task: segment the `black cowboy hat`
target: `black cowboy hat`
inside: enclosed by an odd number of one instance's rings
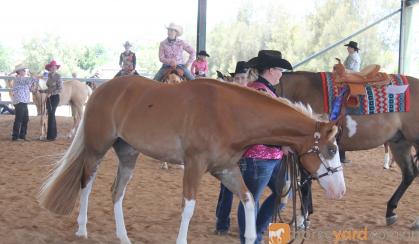
[[[259,51],[258,56],[251,59],[247,62],[248,67],[255,68],[263,69],[266,68],[279,67],[284,69],[291,70],[293,69],[291,64],[287,60],[282,58],[282,55],[280,51],[272,50],[263,50]]]
[[[235,76],[237,74],[242,73],[246,73],[248,69],[247,62],[243,61],[238,61],[236,65],[235,71],[234,73],[230,73],[231,76]]]
[[[210,57],[210,56],[205,50],[201,50],[198,54],[198,56],[201,55],[201,56],[205,56]]]
[[[358,43],[353,41],[348,42],[350,43],[343,45],[346,46],[356,49],[354,50],[359,50],[358,45]]]

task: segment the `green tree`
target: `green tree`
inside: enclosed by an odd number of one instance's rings
[[[6,72],[10,71],[11,67],[10,51],[2,46],[1,44],[0,47],[0,71],[2,71]]]
[[[96,45],[84,47],[82,52],[77,62],[78,67],[83,70],[92,73],[93,70],[99,66],[104,64],[107,60],[107,55],[106,50],[102,45],[98,44],[96,44]]]

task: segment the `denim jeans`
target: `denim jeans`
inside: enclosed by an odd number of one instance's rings
[[[256,210],[256,228],[257,238],[255,243],[258,244],[263,240],[263,235],[272,219],[274,212],[274,208],[275,198],[277,197],[275,184],[281,160],[273,160],[259,159],[245,158],[240,161],[240,167],[244,181],[249,190],[252,194],[254,198]],[[241,202],[238,209],[238,219],[241,243],[245,243],[244,232],[245,234],[245,214],[243,205]],[[270,188],[272,192],[270,196],[264,201],[259,209],[259,200],[266,186]],[[284,207],[282,204],[280,208]]]
[[[230,227],[230,214],[232,206],[233,198],[233,193],[229,190],[222,184],[221,183],[219,196],[216,211],[216,230],[219,231],[228,231]]]
[[[161,81],[161,80],[167,69],[168,69],[172,66],[165,64],[162,65],[162,66],[156,74],[153,79],[157,81]],[[184,76],[185,76],[187,80],[194,80],[195,78],[190,71],[185,65],[181,64],[176,66],[179,68],[182,68],[184,72]]]

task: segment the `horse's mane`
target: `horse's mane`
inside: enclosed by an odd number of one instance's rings
[[[236,89],[240,89],[244,91],[248,92],[251,94],[256,94],[258,93],[263,95],[272,100],[288,106],[308,117],[316,121],[323,122],[326,120],[319,115],[314,113],[310,105],[305,105],[301,102],[298,102],[294,103],[289,100],[285,98],[279,97],[274,98],[269,96],[265,93],[251,88],[234,83],[230,83],[218,81],[219,80],[209,79],[202,79],[193,81],[194,82],[211,83],[209,84],[228,87]]]

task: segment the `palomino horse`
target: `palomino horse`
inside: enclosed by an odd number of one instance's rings
[[[71,138],[74,136],[75,132],[79,125],[83,112],[83,107],[87,100],[88,96],[90,96],[92,92],[91,88],[84,83],[77,80],[69,80],[63,82],[63,86],[62,90],[60,94],[60,99],[59,106],[64,105],[70,105],[72,113],[73,121],[73,126],[67,138]],[[41,134],[40,138],[42,139],[46,138],[46,119],[47,113],[46,106],[49,106],[46,103],[46,98],[47,94],[36,91],[32,93],[34,102],[37,106],[38,114],[41,115]],[[45,87],[46,85],[40,82],[38,87]]]
[[[419,80],[412,77],[407,77],[409,84],[412,104],[410,112],[394,113],[382,113],[370,115],[361,115],[357,116],[349,115],[345,116],[343,125],[344,125],[342,138],[340,142],[340,147],[345,151],[351,151],[371,149],[388,142],[394,159],[400,167],[403,175],[402,180],[399,186],[388,202],[386,216],[387,224],[390,225],[397,221],[397,216],[394,212],[401,197],[418,174],[418,168],[414,159],[411,155],[411,149],[413,145],[418,150],[419,142],[419,106],[415,106],[419,103]],[[294,72],[290,73],[284,73],[277,93],[293,101],[300,101],[310,105],[316,112],[321,113],[323,110],[323,99],[324,99],[322,82],[320,73],[306,72]]]
[[[305,107],[294,105],[284,99],[274,99],[253,90],[209,79],[205,79],[173,85],[165,84],[142,77],[129,76],[116,78],[98,87],[88,101],[83,118],[72,144],[42,187],[39,199],[42,206],[56,214],[69,214],[73,209],[80,190],[80,212],[78,218],[79,228],[75,235],[87,237],[86,227],[88,198],[100,161],[108,150],[113,147],[119,159],[118,171],[112,189],[117,237],[124,243],[130,243],[126,231],[123,217],[122,202],[126,186],[131,177],[139,152],[162,161],[185,165],[183,180],[184,205],[177,243],[186,244],[189,223],[194,211],[198,185],[204,173],[209,172],[240,198],[244,205],[246,217],[246,227],[245,236],[247,244],[253,244],[256,238],[255,225],[255,203],[243,180],[237,162],[247,148],[253,144],[290,145],[300,156],[302,166],[319,179],[320,184],[329,198],[341,198],[345,191],[345,184],[338,155],[335,137],[338,128],[333,123],[317,121]]]

